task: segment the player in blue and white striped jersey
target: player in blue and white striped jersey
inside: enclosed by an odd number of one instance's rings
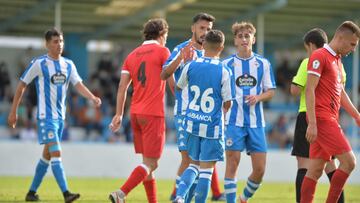
[[[32,60],[30,64],[20,78],[9,115],[8,120],[9,127],[15,128],[17,120],[17,110],[22,98],[28,84],[34,80],[38,96],[37,113],[38,125],[37,123],[38,135],[38,140],[40,144],[44,144],[43,156],[39,161],[37,165],[34,178],[30,189],[25,198],[26,201],[39,201],[39,197],[36,192],[42,181],[45,175],[50,161],[53,173],[62,192],[66,203],[72,202],[79,198],[79,194],[69,192],[65,175],[61,159],[61,149],[60,144],[63,132],[66,107],[65,103],[67,90],[70,82],[74,85],[77,90],[85,97],[94,102],[95,106],[101,106],[101,99],[93,95],[83,83],[77,72],[75,65],[72,61],[61,56],[64,44],[62,32],[55,29],[48,30],[45,34],[46,46],[48,50],[47,55],[41,56]]]
[[[183,122],[183,126],[186,130],[188,134],[187,145],[188,152],[191,159],[189,167],[184,171],[181,177],[177,192],[176,202],[183,202],[187,193],[199,174],[199,179],[195,191],[195,202],[198,203],[206,202],[207,196],[210,186],[213,170],[217,161],[222,161],[224,157],[223,120],[223,111],[225,112],[230,108],[232,96],[231,91],[231,84],[230,71],[219,61],[219,56],[224,47],[224,36],[222,32],[217,30],[210,30],[205,37],[204,47],[205,51],[204,56],[192,61],[185,65],[177,84],[180,89],[187,87],[189,98],[189,102]]]
[[[176,46],[168,59],[164,65],[161,77],[164,81],[174,74],[175,81],[177,82],[183,69],[184,64],[187,62],[203,56],[204,52],[203,45],[206,33],[211,30],[215,19],[212,15],[205,13],[199,13],[193,17],[193,24],[191,27],[192,33],[192,38]],[[175,123],[178,148],[181,154],[182,159],[177,174],[176,185],[178,184],[180,176],[189,164],[189,160],[186,143],[187,135],[181,125],[188,102],[188,93],[185,87],[183,90],[175,90],[175,96],[174,117]],[[212,183],[213,201],[224,201],[224,195],[221,193],[217,173],[215,169]],[[176,186],[172,193],[171,199],[175,198]]]
[[[252,51],[252,47],[255,42],[255,37],[256,29],[250,22],[242,22],[233,24],[232,29],[234,36],[234,43],[237,48],[237,53],[232,55],[222,62],[231,69],[232,74],[232,79],[235,83],[234,100],[231,109],[226,116],[225,145],[226,153],[225,190],[227,202],[232,203],[236,202],[236,174],[241,152],[246,149],[251,156],[253,171],[249,177],[243,193],[240,198],[241,203],[246,202],[254,193],[260,185],[265,171],[266,155],[267,148],[264,127],[265,129],[265,122],[262,102],[270,99],[273,97],[276,86],[271,66],[268,60]]]

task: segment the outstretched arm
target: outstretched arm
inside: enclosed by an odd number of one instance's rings
[[[96,107],[99,107],[101,104],[101,99],[98,97],[97,97],[91,93],[91,92],[82,82],[78,82],[75,86],[76,90],[84,97],[90,100],[94,103]]]
[[[168,79],[176,70],[180,65],[182,61],[185,63],[190,60],[192,60],[194,51],[193,52],[193,47],[191,42],[189,42],[189,44],[180,50],[180,52],[175,60],[174,60],[164,69],[162,71],[160,75],[161,79],[164,80]]]
[[[11,128],[15,128],[18,116],[17,118],[17,110],[27,86],[23,81],[20,81],[17,86],[13,101],[9,114],[8,119],[8,124]]]

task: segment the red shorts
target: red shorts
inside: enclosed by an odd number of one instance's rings
[[[131,114],[131,124],[133,131],[135,152],[143,154],[145,157],[154,158],[160,158],[164,147],[165,141],[165,121],[164,117],[152,116],[149,115]]]
[[[310,158],[318,158],[322,159],[326,161],[330,161],[332,156],[342,154],[348,152],[352,150],[350,145],[341,128],[337,120],[333,119],[329,120],[323,120],[317,119],[317,130],[318,134],[316,139],[314,143],[310,144]]]

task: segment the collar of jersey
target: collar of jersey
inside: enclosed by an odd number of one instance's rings
[[[161,44],[156,40],[147,40],[143,42],[143,45],[152,44]]]
[[[337,56],[336,52],[327,44],[323,44],[325,45],[323,47],[334,56]]]
[[[53,61],[59,61],[61,57],[59,59],[55,59],[51,57],[47,54],[46,53],[47,58]]]
[[[251,56],[247,58],[243,58],[239,57],[237,53],[236,52],[235,57],[241,60],[248,60],[252,59],[255,55],[254,52],[251,52]]]

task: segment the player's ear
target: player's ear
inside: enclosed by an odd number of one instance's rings
[[[254,45],[256,42],[256,37],[254,35],[252,44]]]
[[[191,27],[191,30],[193,34],[195,31],[195,25],[194,23]]]

